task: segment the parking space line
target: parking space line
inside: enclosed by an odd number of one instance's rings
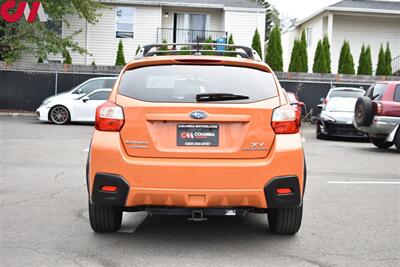
[[[374,184],[391,185],[400,185],[400,182],[382,181],[327,181],[328,184]]]

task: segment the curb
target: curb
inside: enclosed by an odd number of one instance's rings
[[[0,117],[23,117],[34,118],[38,116],[34,113],[20,112],[0,112]]]

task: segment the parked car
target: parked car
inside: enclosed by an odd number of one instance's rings
[[[365,94],[365,90],[359,88],[343,87],[335,87],[330,89],[322,104],[318,105],[319,108],[323,110],[328,103],[330,98],[337,97],[344,97],[357,98],[362,96]]]
[[[394,145],[395,145],[398,151],[400,151],[400,132],[399,128],[400,120],[400,81],[395,82],[382,82],[372,85],[368,90],[365,97],[358,98],[355,109],[355,115],[354,124],[357,129],[366,133],[374,145],[379,148],[389,148]]]
[[[357,98],[349,97],[331,97],[325,108],[321,113],[318,118],[316,128],[316,136],[318,139],[334,137],[343,137],[366,138],[366,134],[356,129],[353,124],[354,110]]]
[[[115,77],[100,77],[96,78],[90,79],[80,84],[69,91],[67,92],[62,93],[49,97],[44,100],[43,99],[42,105],[47,105],[50,101],[62,99],[77,99],[82,97],[83,96],[93,92],[94,90],[101,89],[111,89],[113,86],[117,78]]]
[[[297,94],[292,92],[289,92],[285,91],[287,95],[289,101],[291,105],[295,108],[296,108],[298,120],[300,125],[301,125],[302,113],[302,109],[305,105],[304,102],[300,101]]]
[[[84,95],[77,99],[60,98],[56,98],[52,99],[45,104],[39,107],[36,111],[39,120],[44,121],[49,121],[59,125],[66,124],[70,122],[94,122],[95,118],[96,108],[107,100],[110,94],[111,89],[99,89],[92,92],[87,95]]]
[[[113,89],[109,101],[98,107],[96,113],[96,121],[88,157],[87,174],[89,216],[92,229],[96,232],[115,232],[120,228],[123,212],[147,211],[152,214],[187,215],[191,220],[200,221],[211,215],[240,215],[248,212],[267,213],[270,231],[279,234],[295,234],[301,225],[306,174],[304,155],[295,108],[290,105],[273,72],[265,63],[256,60],[254,49],[229,45],[227,55],[238,54],[244,58],[218,55],[200,56],[203,52],[210,54],[209,50],[195,49],[188,51],[191,55],[174,55],[174,50],[168,57],[158,54],[157,47],[173,45],[161,44],[143,47],[137,59],[127,64],[121,74],[121,78]],[[199,44],[216,47],[222,44]],[[196,48],[198,44],[185,44]]]

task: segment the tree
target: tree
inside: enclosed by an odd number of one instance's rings
[[[118,66],[122,66],[126,65],[125,56],[124,58],[123,44],[121,39],[118,46],[118,49],[117,54],[116,61],[115,65]]]
[[[268,65],[275,71],[283,71],[283,57],[282,55],[283,53],[281,41],[281,34],[280,29],[278,25],[276,25],[273,29],[270,35],[270,40],[269,38],[268,43],[265,60]]]
[[[357,73],[359,75],[364,75],[365,71],[365,53],[366,51],[365,46],[363,43],[361,50],[360,56],[359,57],[359,61]]]
[[[69,52],[67,51],[69,50],[64,50],[62,54],[64,61],[63,59],[63,64],[72,64],[72,59]]]
[[[213,47],[214,46],[208,45],[204,45],[202,49],[205,50],[210,50],[208,51],[214,50]],[[209,38],[204,42],[207,43],[213,43],[213,40],[211,36],[209,36]],[[201,54],[206,55],[213,55],[216,53],[212,52],[204,52]]]
[[[386,63],[385,52],[382,45],[381,45],[378,57],[378,62],[376,71],[376,75],[379,76],[384,76],[386,73]]]
[[[161,51],[168,51],[168,46],[167,45],[163,45],[159,47],[158,50]],[[162,43],[165,44],[166,44],[169,42],[165,39],[163,39]]]
[[[368,45],[365,51],[364,56],[364,68],[363,66],[364,75],[372,75],[373,70],[372,69],[372,60],[371,51],[371,47]]]
[[[253,2],[263,5],[266,10],[265,29],[265,41],[269,40],[270,36],[271,33],[272,35],[272,30],[275,26],[279,26],[281,22],[280,19],[280,15],[277,9],[266,1],[267,0],[253,0]]]
[[[339,62],[339,66],[338,73],[341,74],[355,74],[354,63],[353,57],[351,53],[349,42],[345,40],[343,43],[340,54]]]
[[[301,45],[300,41],[297,38],[294,42],[293,48],[291,54],[291,58],[289,68],[289,72],[301,72],[301,68],[302,66],[300,53]]]
[[[23,18],[15,23],[7,23],[3,20],[0,20],[0,59],[10,63],[20,58],[21,54],[28,52],[38,58],[46,59],[49,54],[57,55],[67,49],[71,51],[83,54],[88,52],[77,43],[73,41],[73,37],[82,32],[82,28],[68,36],[62,36],[49,25],[63,22],[63,27],[68,27],[69,23],[66,15],[76,15],[83,18],[92,24],[96,23],[99,15],[96,10],[104,5],[95,0],[66,0],[62,1],[56,0],[41,1],[47,15],[53,20],[43,23],[38,20],[33,23],[28,23]],[[4,3],[7,0],[0,0],[0,5]]]
[[[329,73],[329,71],[326,60],[325,47],[323,44],[323,41],[319,40],[314,57],[313,72],[314,73]]]
[[[252,48],[258,53],[261,58],[262,58],[263,55],[262,50],[261,44],[260,35],[258,31],[258,29],[256,29],[252,40]]]
[[[323,40],[324,54],[327,70],[326,74],[327,73],[331,73],[331,58],[330,45],[328,36],[325,33]]]
[[[305,73],[308,72],[308,57],[307,46],[307,42],[306,37],[305,30],[303,30],[301,36],[300,43],[299,54],[301,58],[300,60],[301,64],[301,68],[300,71]]]
[[[231,33],[228,39],[228,45],[232,45],[236,44],[234,42],[233,36]],[[228,46],[227,51],[235,51],[236,49],[229,47]],[[236,55],[232,53],[233,54],[226,54],[229,56],[236,57]]]
[[[388,42],[387,44],[385,54],[385,61],[386,65],[385,72],[386,76],[391,76],[393,74],[392,65],[392,58],[390,49],[389,44]]]

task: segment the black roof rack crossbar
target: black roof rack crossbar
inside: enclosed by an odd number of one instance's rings
[[[239,55],[244,58],[253,59],[251,60],[261,61],[260,57],[256,51],[250,47],[238,45],[234,45],[214,43],[163,43],[159,44],[154,44],[146,45],[137,53],[136,59],[152,56],[162,55],[188,53],[201,55],[201,53],[215,53],[216,55],[221,54]],[[202,49],[205,45],[208,49],[204,50]],[[215,48],[215,50],[210,50],[208,47]],[[220,46],[224,48],[224,50],[219,50]],[[181,48],[191,48],[189,49],[183,49]],[[182,50],[176,48],[180,47]],[[237,51],[237,49],[244,51]],[[162,50],[159,49],[162,48]]]

